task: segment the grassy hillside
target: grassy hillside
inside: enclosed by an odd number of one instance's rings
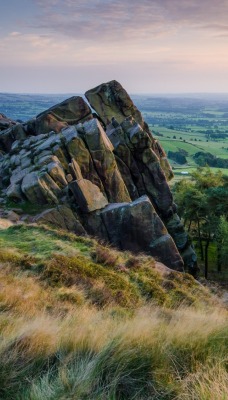
[[[209,400],[212,392],[215,400],[224,400],[228,390],[227,369],[228,321],[226,312],[207,289],[197,283],[191,276],[170,271],[149,256],[134,256],[127,252],[120,252],[88,238],[84,238],[36,225],[19,225],[0,230],[0,274],[1,278],[0,307],[0,398],[4,400],[92,400],[109,400],[188,399]]]
[[[16,225],[0,231],[0,261],[16,264],[15,271],[37,279],[51,288],[69,291],[78,290],[83,294],[84,302],[94,304],[98,307],[110,305],[132,308],[143,306],[149,301],[155,304],[173,308],[183,302],[187,305],[199,305],[201,301],[211,304],[211,298],[208,292],[203,288],[188,274],[180,274],[163,267],[150,256],[135,256],[127,252],[121,252],[98,243],[93,239],[80,237],[64,232],[53,230],[44,226],[28,225]]]

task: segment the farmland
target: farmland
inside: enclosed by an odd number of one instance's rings
[[[195,155],[200,152],[205,154],[209,153],[217,159],[228,160],[228,95],[204,95],[196,94],[183,96],[177,95],[162,97],[158,96],[144,97],[135,96],[134,100],[138,107],[142,112],[145,119],[149,124],[155,138],[157,138],[167,153],[175,175],[175,180],[182,176],[181,171],[190,173],[198,164]],[[169,152],[179,152],[186,156],[186,162],[182,164],[171,158]],[[222,168],[223,174],[228,174],[228,168]],[[214,172],[218,169],[214,167]]]

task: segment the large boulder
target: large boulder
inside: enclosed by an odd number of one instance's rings
[[[51,177],[48,173],[45,172],[40,175],[35,171],[28,174],[24,177],[21,185],[21,189],[26,198],[33,204],[59,204],[58,197],[60,193],[60,188]]]
[[[49,132],[53,130],[58,133],[65,127],[69,125],[73,125],[87,120],[92,118],[92,114],[88,104],[84,101],[82,97],[78,96],[74,96],[50,108],[44,112],[40,113],[36,118],[35,123],[35,133],[38,134]]]
[[[177,247],[184,259],[186,265],[193,266],[191,255],[195,251],[191,248],[190,252],[185,250],[190,247],[188,236],[176,212],[176,206],[173,202],[173,197],[166,178],[164,171],[161,164],[161,160],[154,151],[153,140],[146,130],[145,130],[131,117],[127,117],[120,125],[113,117],[111,124],[108,125],[106,132],[114,147],[114,153],[124,181],[133,200],[143,194],[147,194],[175,242]],[[162,148],[160,152],[162,155]]]
[[[92,120],[84,123],[83,127],[84,129],[84,137],[88,148],[94,163],[96,170],[103,184],[109,202],[122,202],[131,200],[129,194],[117,165],[113,152],[113,147],[101,125],[97,119]]]
[[[88,213],[105,207],[108,203],[108,202],[107,198],[103,195],[98,187],[88,180],[82,179],[78,179],[80,180],[76,180],[69,183],[69,187],[73,194],[76,201],[76,203],[82,211],[83,212]]]
[[[105,125],[111,123],[113,116],[120,124],[127,116],[133,116],[138,123],[143,126],[145,123],[141,114],[137,108],[132,101],[126,90],[122,87],[120,83],[115,80],[113,80],[107,83],[104,83],[94,88],[87,91],[85,95],[88,100],[90,104],[97,113]]]
[[[172,238],[168,233],[164,225],[155,210],[152,204],[147,196],[143,196],[133,202],[129,203],[112,204],[106,207],[101,213],[101,217],[105,225],[111,243],[115,246],[124,250],[129,250],[133,252],[141,252],[143,251],[153,256],[158,259],[170,268],[182,271],[184,266],[183,261]]]
[[[33,218],[32,222],[34,222],[44,224],[48,224],[61,229],[76,233],[78,235],[86,235],[86,232],[78,218],[78,217],[75,212],[74,212],[68,207],[64,205],[62,205],[55,208],[48,209],[37,215]]]
[[[110,123],[111,123],[113,116],[118,123],[122,123],[124,119],[130,116],[134,118],[134,119],[142,128],[145,131],[151,136],[152,140],[152,147],[154,151],[158,157],[161,161],[161,165],[164,170],[167,179],[170,180],[173,176],[172,170],[168,162],[166,155],[164,151],[158,143],[153,137],[148,125],[144,120],[141,113],[134,104],[126,91],[118,81],[112,80],[114,81],[107,82],[87,91],[85,95],[91,105],[98,114],[106,127]]]

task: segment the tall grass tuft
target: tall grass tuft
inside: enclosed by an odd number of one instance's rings
[[[42,400],[83,399],[163,399],[189,399],[210,400],[211,389],[215,392],[215,400],[222,400],[228,389],[227,372],[228,320],[225,312],[207,314],[187,308],[167,312],[159,308],[146,307],[138,310],[134,317],[116,318],[109,313],[84,306],[65,316],[53,317],[45,315],[29,320],[18,318],[10,328],[3,324],[1,328],[2,343],[0,349],[0,398],[5,399]]]

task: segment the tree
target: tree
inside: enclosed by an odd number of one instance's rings
[[[216,240],[218,244],[218,250],[219,248],[218,255],[218,272],[221,272],[222,268],[226,268],[228,271],[228,261],[227,257],[228,253],[228,223],[227,219],[224,215],[220,217],[219,223],[217,231]]]
[[[186,179],[181,181],[176,185],[175,192],[175,200],[177,203],[180,216],[184,219],[184,226],[188,226],[187,229],[190,233],[192,226],[197,232],[198,244],[199,244],[201,256],[201,260],[204,260],[204,255],[202,239],[201,230],[201,225],[206,213],[206,206],[207,206],[205,194],[198,188],[196,187],[194,183],[190,183]]]
[[[220,171],[213,173],[208,166],[205,168],[198,168],[192,175],[193,180],[191,182],[185,179],[177,183],[174,187],[174,195],[176,203],[178,204],[179,212],[184,221],[184,225],[188,227],[187,229],[198,242],[200,250],[201,260],[204,261],[205,277],[208,278],[208,269],[209,247],[212,242],[216,243],[217,247],[217,266],[219,271],[225,260],[224,255],[227,250],[227,243],[223,237],[226,231],[228,211],[227,203],[228,193],[228,179],[222,175]]]
[[[214,187],[223,186],[225,179],[221,171],[217,171],[215,174],[208,166],[206,167],[200,167],[195,170],[197,171],[192,172],[191,176],[195,182],[195,184],[198,188],[203,190],[209,188]]]

